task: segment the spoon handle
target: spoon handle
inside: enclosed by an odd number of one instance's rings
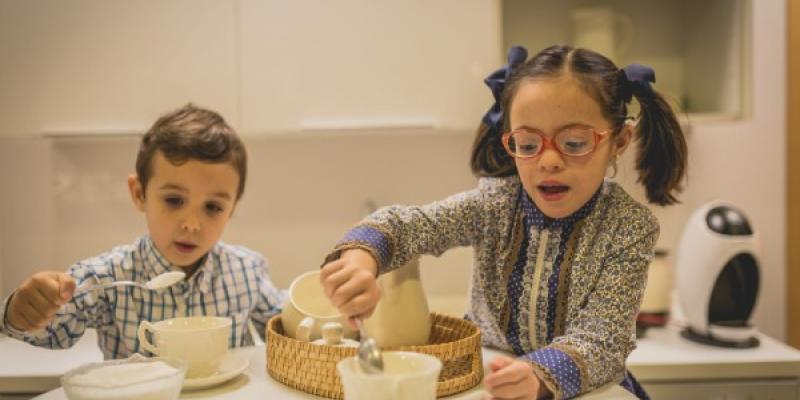
[[[137,282],[131,281],[114,281],[101,284],[95,284],[83,285],[74,292],[73,296],[95,290],[104,290],[112,287],[125,286],[135,286],[139,287],[146,288],[143,284]]]

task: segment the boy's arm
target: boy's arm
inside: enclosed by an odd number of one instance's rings
[[[9,336],[36,346],[54,349],[61,349],[68,348],[75,344],[89,327],[96,327],[96,323],[104,313],[98,293],[92,292],[72,297],[60,306],[52,317],[46,322],[34,328],[18,327],[13,324],[10,317],[12,302],[16,296],[20,295],[25,284],[18,289],[5,299],[0,310],[0,332]],[[70,269],[69,274],[75,281],[75,286],[80,286],[85,280],[94,276],[93,272],[79,264]],[[26,299],[17,298],[17,300],[24,300],[31,305]]]
[[[261,338],[265,340],[265,331],[268,320],[273,316],[281,312],[281,308],[284,300],[287,295],[287,291],[278,289],[271,281],[268,272],[268,264],[262,257],[256,267],[256,275],[258,291],[256,298],[256,302],[250,318]]]

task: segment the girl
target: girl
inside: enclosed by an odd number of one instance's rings
[[[655,72],[637,63],[619,70],[609,59],[592,51],[553,45],[526,61],[527,51],[519,46],[511,49],[508,64],[485,79],[497,101],[483,119],[472,149],[471,167],[480,178],[477,188],[421,207],[392,206],[378,210],[348,232],[323,265],[321,279],[327,295],[343,314],[353,318],[369,317],[379,298],[375,275],[397,268],[419,254],[439,254],[455,246],[474,246],[475,256],[468,317],[480,327],[485,345],[514,353],[518,358],[500,357],[493,360],[484,383],[490,394],[497,399],[571,398],[615,380],[642,399],[648,397],[625,368],[625,359],[635,346],[635,320],[646,281],[646,271],[660,230],[656,219],[646,207],[633,200],[618,184],[604,177],[608,168],[616,170],[616,160],[636,135],[638,181],[644,185],[648,201],[660,205],[675,204],[686,167],[686,142],[672,109],[651,86]],[[628,119],[627,106],[634,96],[642,109],[634,124]]]

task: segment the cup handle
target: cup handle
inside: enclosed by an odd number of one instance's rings
[[[296,329],[295,339],[307,342],[311,341],[311,332],[315,322],[314,318],[310,317],[305,317],[298,325]]]
[[[155,355],[158,355],[158,350],[155,345],[148,340],[146,334],[147,330],[154,336],[154,331],[153,326],[150,322],[146,321],[142,321],[137,331],[137,336],[139,340],[141,347],[146,350]]]

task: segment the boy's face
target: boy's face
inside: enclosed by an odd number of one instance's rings
[[[129,187],[134,203],[139,210],[145,213],[150,236],[160,253],[171,263],[185,269],[191,269],[218,241],[235,208],[239,175],[230,163],[208,163],[195,160],[190,160],[180,165],[173,165],[159,150],[152,159],[152,175],[144,191],[137,177],[133,174],[128,178]]]

